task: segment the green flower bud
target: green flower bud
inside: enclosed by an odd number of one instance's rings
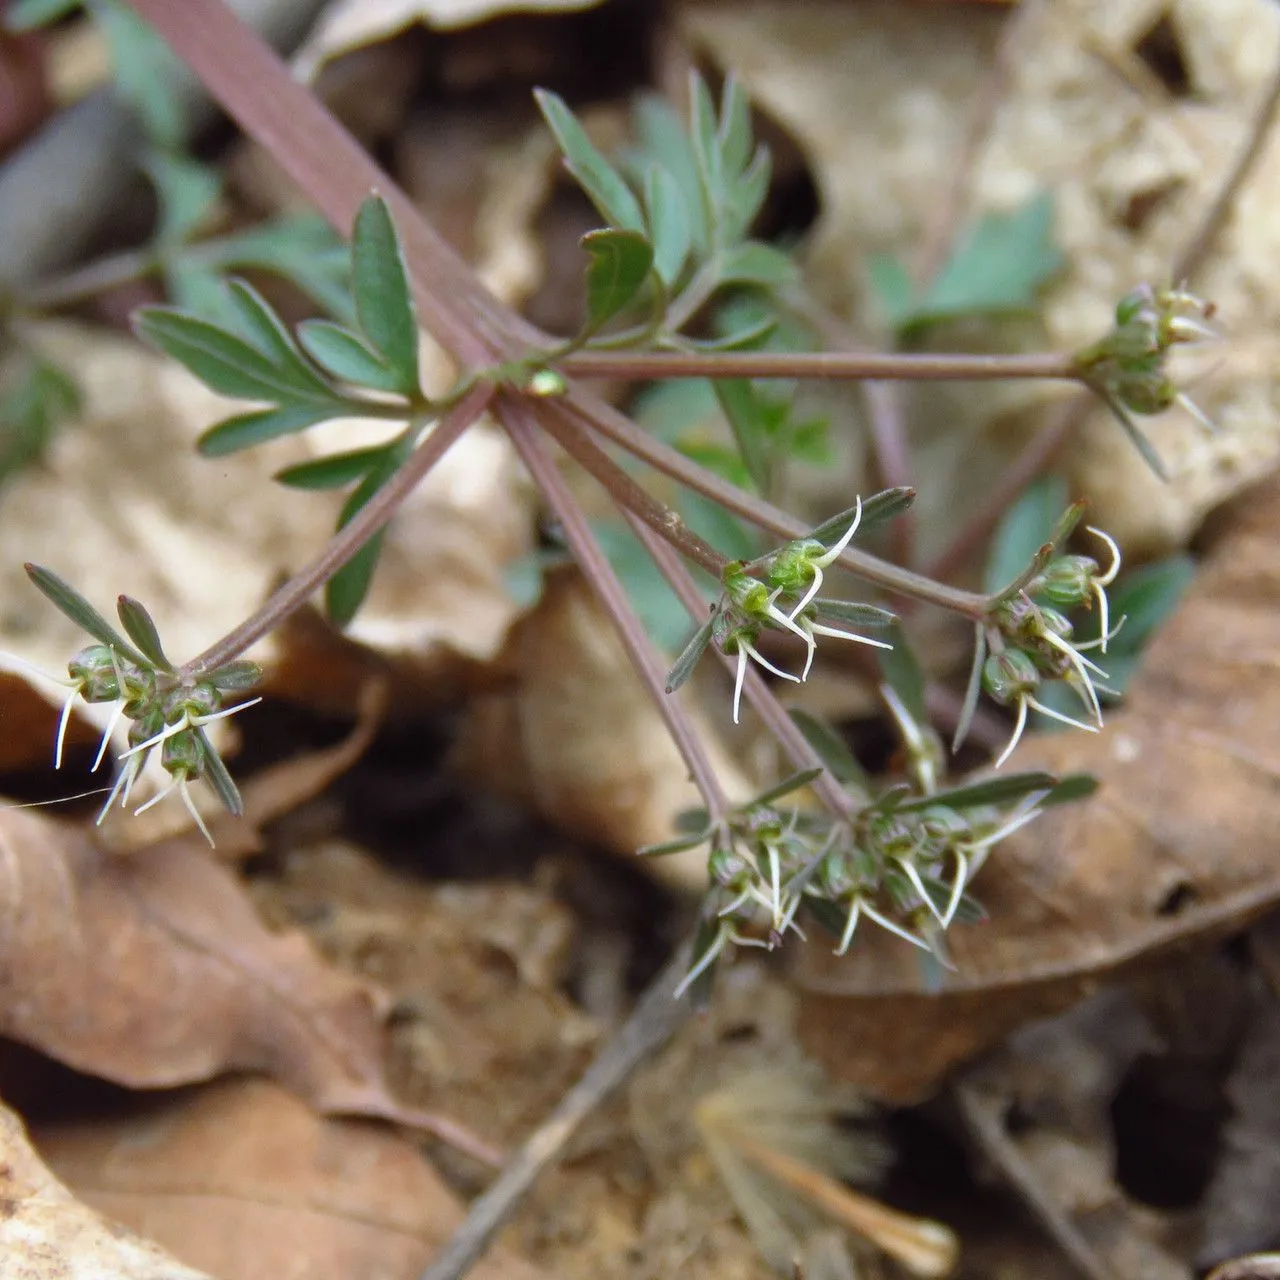
[[[79,684],[81,697],[88,703],[102,703],[116,701],[121,695],[120,678],[112,650],[108,645],[96,644],[84,648],[75,655],[68,664],[68,671],[71,679]]]
[[[203,758],[195,730],[185,730],[166,739],[161,745],[161,762],[165,770],[176,778],[181,777],[189,780],[199,777],[203,770]]]
[[[812,561],[826,553],[826,547],[817,539],[802,539],[788,544],[779,550],[768,563],[767,582],[770,587],[788,593],[798,593],[808,587],[815,575],[815,567]]]
[[[983,665],[982,678],[983,689],[998,705],[1007,706],[1013,704],[1023,695],[1033,693],[1040,683],[1040,676],[1035,663],[1029,654],[1019,649],[1007,649],[999,654],[991,654]]]
[[[1090,601],[1094,593],[1094,582],[1100,571],[1098,563],[1090,557],[1079,555],[1062,556],[1050,563],[1031,588],[1037,594],[1042,595],[1053,604],[1065,608],[1072,608]]]

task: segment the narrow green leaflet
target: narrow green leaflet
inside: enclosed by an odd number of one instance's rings
[[[159,669],[172,672],[175,668],[166,656],[155,624],[146,608],[137,600],[122,594],[117,601],[117,611],[126,632],[145,656]]]
[[[824,772],[823,767],[814,767],[798,771],[757,795],[751,800],[751,805],[771,805],[776,801],[808,786]]]
[[[209,674],[208,679],[220,692],[246,692],[261,683],[263,675],[262,668],[255,662],[244,659],[236,659],[218,668]]]
[[[1060,779],[1038,803],[1042,807],[1074,802],[1087,798],[1096,792],[1099,786],[1098,780],[1090,775],[1081,773],[1068,775]]]
[[[714,613],[703,625],[696,630],[682,651],[668,674],[665,689],[668,694],[675,692],[687,681],[711,641],[715,618]]]
[[[891,611],[868,604],[837,599],[831,599],[819,597],[812,602],[812,606],[820,617],[847,623],[858,628],[886,628],[894,625],[897,617]]]
[[[227,281],[227,290],[234,312],[236,325],[244,337],[271,362],[289,380],[290,384],[308,392],[313,399],[327,401],[333,398],[331,389],[306,361],[285,324],[257,290],[243,280],[231,279]]]
[[[320,491],[344,487],[361,479],[380,461],[392,446],[380,445],[322,457],[288,467],[277,473],[273,479],[292,488]]]
[[[672,177],[681,194],[687,212],[693,253],[700,260],[710,251],[710,229],[697,161],[687,132],[680,118],[667,101],[656,95],[649,95],[639,100],[635,112],[635,124],[640,146],[640,156],[635,169],[644,174],[650,162],[655,162]]]
[[[225,807],[232,816],[239,817],[243,815],[243,802],[237,786],[221,758],[208,739],[202,728],[196,728],[195,735],[198,743],[203,767],[202,774]]]
[[[298,340],[311,359],[333,377],[350,384],[394,393],[402,391],[403,377],[356,334],[344,326],[324,320],[304,321],[298,328]]]
[[[872,530],[910,509],[916,499],[916,490],[901,486],[878,492],[861,503],[861,520],[858,531],[859,535]],[[848,529],[859,508],[855,506],[846,509],[819,525],[806,536],[826,544],[838,541]]]
[[[405,267],[394,225],[387,205],[380,197],[372,196],[362,204],[355,222],[352,241],[352,285],[360,328],[371,345],[399,377],[399,385],[394,389],[408,396],[419,394],[418,328]]]
[[[623,178],[595,147],[573,113],[559,96],[545,89],[536,89],[535,99],[565,158],[568,169],[609,224],[617,228],[644,234],[645,222],[639,202]]]
[[[373,536],[325,586],[326,611],[337,626],[344,626],[351,621],[366,597],[385,537],[385,528]],[[361,510],[404,462],[412,448],[412,442],[406,437],[387,450],[381,464],[374,466],[348,498],[340,513],[337,527],[341,529]]]
[[[692,223],[688,205],[677,181],[667,169],[653,162],[646,170],[644,189],[648,228],[654,256],[653,269],[670,291],[682,274],[692,248]]]
[[[316,405],[297,405],[254,411],[227,419],[206,431],[197,442],[198,451],[205,457],[219,457],[258,445],[285,435],[296,433],[346,412],[352,409],[339,403]]]
[[[918,812],[934,806],[945,806],[959,811],[990,805],[999,805],[1018,800],[1039,792],[1050,793],[1061,782],[1056,775],[1043,772],[1028,772],[998,776],[900,803],[893,806],[894,813]]]
[[[151,665],[148,659],[124,639],[84,597],[54,572],[28,562],[24,567],[30,580],[56,608],[96,640],[114,649],[144,667]]]
[[[635,851],[638,857],[662,857],[696,848],[709,842],[715,834],[715,828],[708,828],[702,831],[674,838],[670,840],[640,847]]]
[[[150,306],[135,313],[134,326],[139,336],[183,364],[211,389],[233,398],[282,402],[318,400],[314,375],[300,379],[289,369],[281,367],[244,339],[216,325],[171,308]]]
[[[777,425],[777,403],[768,401],[748,379],[717,379],[712,384],[717,400],[732,431],[743,461],[757,490],[766,491],[769,483],[772,457],[770,437]]]
[[[642,234],[626,230],[605,229],[588,233],[580,242],[591,258],[587,273],[587,311],[586,332],[594,333],[629,306],[636,298],[648,277],[653,261],[653,248]]]

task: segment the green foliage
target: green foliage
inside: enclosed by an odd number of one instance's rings
[[[718,110],[702,78],[691,78],[693,120],[688,132],[669,106],[657,98],[643,99],[636,111],[637,146],[616,166],[602,155],[565,102],[549,90],[537,90],[537,102],[565,158],[566,167],[616,234],[629,233],[633,266],[619,277],[615,266],[606,272],[597,257],[588,280],[589,312],[586,334],[591,334],[638,297],[643,278],[651,269],[667,298],[666,320],[655,333],[649,324],[636,330],[636,340],[679,346],[691,341],[680,332],[693,315],[722,291],[743,286],[775,290],[795,282],[796,270],[788,255],[748,236],[767,193],[771,168],[766,150],[753,143],[749,101],[738,82],[728,80]],[[754,333],[717,339],[721,347],[755,341],[769,330],[767,325],[756,325]],[[651,260],[640,274],[641,239],[650,246]],[[608,284],[614,276],[636,284],[628,291]]]
[[[1051,193],[1044,192],[1007,214],[989,214],[983,217],[959,245],[923,297],[918,296],[907,269],[895,258],[881,255],[869,262],[870,277],[886,319],[893,330],[903,333],[943,320],[966,316],[1026,311],[1034,307],[1039,290],[1061,269],[1063,258],[1052,239],[1054,210]]]
[[[654,250],[649,241],[639,233],[625,230],[605,229],[583,236],[582,245],[592,260],[587,272],[587,313],[584,328],[585,334],[594,334],[630,306],[642,289],[654,264]]]
[[[37,356],[31,356],[24,360],[12,379],[0,394],[0,482],[38,459],[44,452],[57,426],[80,408],[80,396],[76,383],[63,369]]]

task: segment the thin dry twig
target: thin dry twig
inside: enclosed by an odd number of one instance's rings
[[[493,1238],[510,1217],[540,1174],[557,1160],[583,1120],[650,1055],[665,1045],[692,1013],[692,1001],[675,999],[672,993],[689,967],[688,949],[682,946],[644,992],[629,1020],[614,1035],[578,1081],[523,1144],[494,1183],[471,1206],[466,1219],[423,1274],[420,1280],[459,1280],[477,1262]]]

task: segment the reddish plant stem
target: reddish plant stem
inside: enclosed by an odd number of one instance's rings
[[[676,512],[639,485],[600,448],[578,424],[550,409],[539,418],[539,425],[607,491],[618,505],[645,523],[683,555],[719,579],[728,562],[725,557],[688,527]]]
[[[625,416],[605,405],[595,412],[584,411],[573,392],[560,410],[571,415],[576,425],[587,427],[674,480],[708,497],[731,512],[769,532],[788,540],[806,536],[809,528],[779,508],[735,486],[640,429]],[[918,598],[974,619],[984,616],[989,606],[983,595],[946,586],[851,547],[842,554],[837,564],[896,596]]]
[[[1080,381],[1073,355],[1057,353],[1008,354],[936,354],[853,352],[727,352],[711,354],[676,352],[585,352],[569,355],[556,365],[566,376],[653,380],[696,377],[858,380],[997,380],[1025,378]]]
[[[714,823],[724,821],[730,807],[700,739],[682,706],[665,692],[666,671],[628,597],[591,530],[589,522],[544,445],[533,407],[525,400],[509,392],[500,399],[498,418],[535,482],[559,520],[577,564],[609,616],[631,663],[663,718]]]
[[[234,659],[304,605],[339,570],[382,528],[435,464],[485,409],[495,391],[489,386],[478,386],[452,409],[437,424],[396,473],[344,527],[337,532],[314,561],[273,593],[260,609],[224,637],[180,668],[179,676],[185,680],[195,679]]]
[[[833,815],[844,821],[850,821],[856,816],[857,806],[825,768],[821,759],[791,719],[785,708],[758,672],[749,666],[745,674],[744,691],[749,703],[761,718],[797,770],[820,768],[824,771],[812,784],[814,791]],[[700,625],[706,618],[706,603],[691,575],[679,556],[648,527],[628,512],[624,511],[634,531],[694,622]],[[735,660],[717,649],[717,655],[730,673],[734,670]]]
[[[550,339],[500,305],[419,213],[410,201],[305,85],[296,82],[274,51],[219,0],[129,0],[134,10],[160,34],[246,134],[261,144],[340,233],[348,235],[361,202],[373,191],[381,193],[391,207],[410,272],[422,323],[457,360],[480,367],[534,346],[548,345]]]

